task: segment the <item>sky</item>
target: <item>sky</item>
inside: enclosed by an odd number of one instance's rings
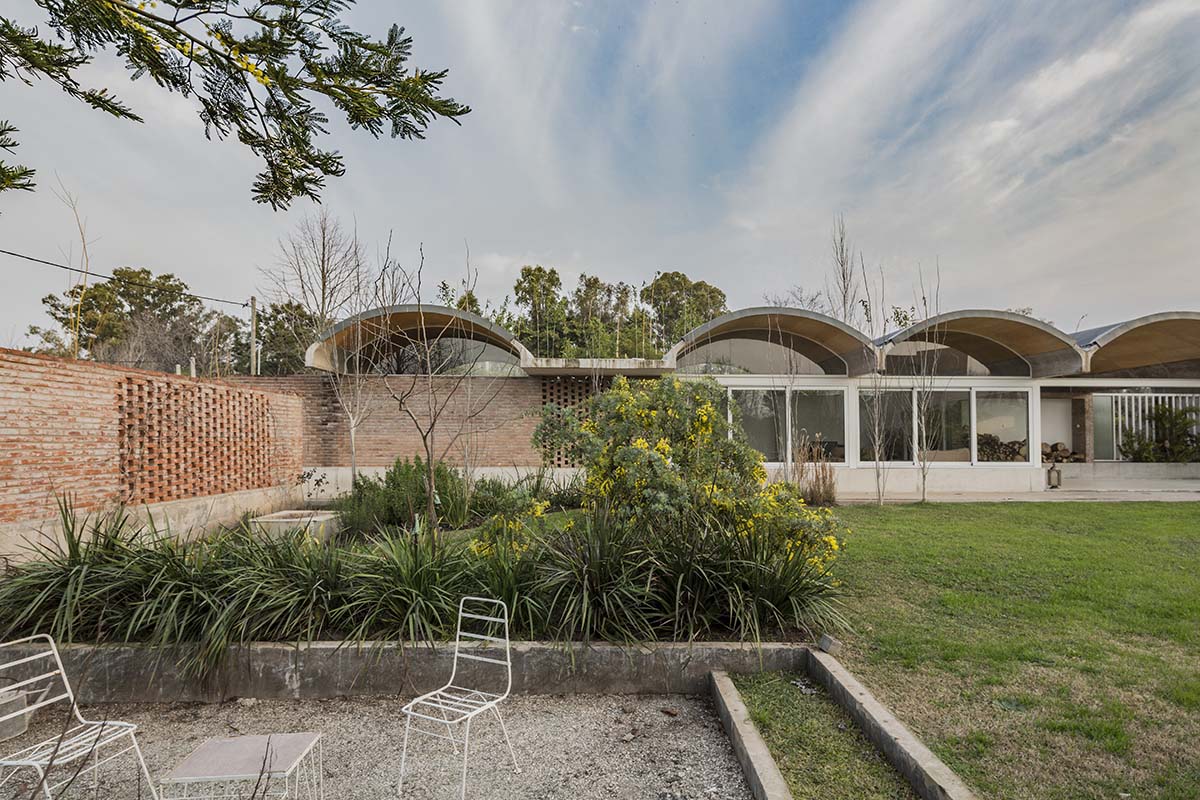
[[[424,141],[376,140],[334,118],[324,143],[343,152],[348,173],[329,182],[322,202],[375,249],[391,236],[393,254],[412,266],[423,246],[427,281],[461,280],[469,260],[481,295],[500,301],[525,263],[554,266],[570,288],[581,272],[639,284],[659,270],[680,270],[724,288],[731,308],[753,306],[794,286],[821,290],[830,269],[830,230],[840,214],[872,275],[884,274],[890,303],[911,304],[920,275],[940,275],[940,308],[1025,308],[1069,331],[1164,310],[1200,308],[1200,4],[1197,0],[984,2],[913,0],[596,3],[527,0],[403,3],[361,0],[344,21],[381,37],[395,21],[415,38],[413,64],[450,71],[445,92],[474,109],[461,123],[436,122]],[[236,141],[207,141],[194,102],[130,75],[110,56],[88,67],[88,83],[108,86],[145,118],[144,124],[113,119],[72,100],[49,84],[0,83],[0,116],[20,128],[16,160],[39,170],[38,191],[0,194],[0,247],[56,261],[80,258],[74,220],[51,190],[60,184],[77,196],[88,230],[92,270],[134,265],[178,274],[199,293],[237,299],[266,294],[279,239],[315,206],[304,199],[283,213],[252,202],[249,189],[260,163]],[[0,256],[0,346],[21,345],[28,325],[46,323],[39,299],[69,287],[68,274]],[[1,12],[28,26],[46,22],[33,0],[0,0]]]

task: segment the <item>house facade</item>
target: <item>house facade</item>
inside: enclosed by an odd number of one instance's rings
[[[758,307],[731,312],[693,329],[660,359],[557,359],[537,357],[509,332],[470,312],[427,305],[378,309],[343,321],[307,350],[307,365],[329,373],[369,372],[380,407],[367,437],[382,466],[411,449],[411,442],[388,444],[405,424],[395,410],[396,386],[432,370],[445,393],[459,393],[446,417],[445,458],[485,470],[533,467],[541,459],[525,440],[543,403],[575,404],[617,376],[710,378],[727,389],[726,414],[739,417],[749,439],[776,473],[785,473],[807,448],[817,447],[835,467],[840,491],[847,494],[873,493],[878,470],[886,472],[888,493],[916,493],[924,472],[931,492],[1028,492],[1046,488],[1048,464],[1058,463],[1069,478],[1129,475],[1138,470],[1157,475],[1200,476],[1200,464],[1130,464],[1122,438],[1154,436],[1154,409],[1200,407],[1200,312],[1165,312],[1072,334],[1028,316],[997,310],[962,310],[942,314],[874,340],[832,317],[798,308]],[[289,378],[267,379],[270,388],[312,393],[321,391],[310,375],[303,386]],[[314,465],[338,470],[345,458],[314,452],[305,455]],[[327,434],[339,424],[326,396]],[[462,441],[474,441],[475,456],[457,454]],[[503,411],[472,409],[498,401]],[[474,424],[477,416],[490,419],[486,427]]]

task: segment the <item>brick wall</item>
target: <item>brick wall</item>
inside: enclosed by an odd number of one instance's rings
[[[531,441],[545,395],[542,378],[436,377],[434,395],[439,403],[449,400],[438,421],[434,450],[449,463],[460,466],[468,459],[473,466],[538,466],[543,460]],[[348,424],[327,376],[320,373],[277,377],[232,376],[229,380],[232,385],[300,395],[304,408],[304,466],[347,467],[350,463]],[[382,376],[365,377],[364,389],[370,413],[357,429],[357,459],[359,466],[387,466],[399,458],[424,454],[416,427],[392,397]],[[419,378],[409,404],[424,420],[427,403],[424,380]],[[386,379],[399,391],[412,387],[412,376],[392,376]]]
[[[148,503],[277,486],[295,479],[302,467],[303,408],[300,398],[263,393],[213,382],[0,349],[0,523],[52,518],[56,513],[55,496],[70,492],[79,510],[92,510],[120,503]]]

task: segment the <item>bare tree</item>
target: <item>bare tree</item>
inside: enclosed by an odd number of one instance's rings
[[[862,306],[862,291],[866,288],[867,280],[863,276],[861,289],[855,262],[855,256],[850,243],[844,217],[840,214],[834,224],[831,239],[832,273],[825,291],[825,304],[829,314],[855,328]],[[861,252],[859,258],[861,268]]]
[[[319,211],[304,218],[290,234],[278,241],[279,254],[273,267],[261,270],[270,284],[277,300],[296,303],[310,315],[317,330],[298,330],[297,334],[303,346],[309,344],[314,335],[336,322],[363,291],[362,268],[364,257],[356,230],[347,231],[328,208],[321,207]]]
[[[72,214],[81,248],[79,267],[82,277],[79,284],[80,288],[71,325],[71,356],[77,359],[81,348],[80,335],[82,307],[87,290],[90,273],[90,264],[89,241],[86,222],[81,213],[78,196],[69,191],[60,178],[58,190],[52,190],[56,198],[68,208]],[[73,262],[72,251],[68,250],[62,253],[69,264]]]
[[[864,415],[860,423],[860,430],[865,430],[867,451],[873,463],[877,504],[884,505],[889,462],[893,460],[892,453],[894,438],[889,428],[890,415],[895,408],[896,396],[902,394],[891,388],[891,381],[881,363],[873,363],[874,368],[867,374],[868,386],[865,402],[860,402],[860,414]],[[858,302],[862,315],[864,331],[871,340],[878,340],[893,327],[907,327],[912,317],[903,309],[888,306],[886,280],[882,265],[878,269],[878,279],[872,283],[860,253],[859,266],[863,290]],[[873,348],[864,346],[864,356],[867,363],[872,363],[877,357]],[[911,396],[907,405],[911,409]],[[911,433],[904,440],[911,439]]]
[[[822,313],[829,313],[829,307],[826,296],[821,290],[807,291],[798,283],[781,293],[764,293],[763,298],[767,305],[773,306],[797,308]]]
[[[928,476],[934,452],[946,446],[946,421],[942,416],[942,404],[938,404],[944,388],[939,382],[941,359],[945,351],[939,326],[935,322],[922,333],[922,341],[912,343],[915,349],[912,360],[914,381],[913,402],[916,421],[914,446],[919,469],[921,502],[927,502]],[[909,324],[928,323],[940,314],[940,265],[928,287],[923,270],[918,269],[918,290]]]
[[[403,290],[395,280],[395,268],[390,252],[391,236],[379,258],[377,267],[372,269],[364,261],[361,248],[354,244],[352,283],[340,307],[345,317],[358,319],[335,346],[337,355],[326,377],[346,421],[350,455],[351,481],[356,482],[358,477],[357,436],[359,429],[373,411],[371,375],[379,369],[387,359],[388,317],[369,314],[374,310],[400,304]]]
[[[503,375],[492,375],[483,392],[477,392],[471,382],[478,373],[477,369],[486,352],[484,344],[473,339],[473,333],[461,317],[439,313],[424,301],[424,253],[421,247],[417,266],[407,271],[394,262],[389,268],[391,279],[402,293],[405,302],[415,307],[416,324],[405,330],[387,331],[393,344],[388,369],[382,371],[384,385],[401,413],[407,417],[417,432],[425,458],[426,506],[425,512],[428,529],[433,532],[438,527],[436,465],[457,442],[474,431],[475,423],[499,392]],[[467,273],[462,283],[463,294],[473,293],[477,274],[470,266],[468,250]],[[441,430],[453,403],[461,404],[453,415],[453,428]]]
[[[299,346],[304,349],[342,318],[365,312],[395,300],[388,279],[390,255],[385,251],[378,269],[369,269],[356,229],[347,231],[327,208],[322,207],[316,214],[305,217],[290,234],[279,240],[279,254],[273,266],[262,270],[277,303],[293,304],[302,311],[288,317],[287,327]],[[357,431],[372,411],[366,376],[372,371],[377,341],[369,321],[353,327],[336,348],[335,362],[326,374],[331,390],[347,422],[352,481],[357,480]]]

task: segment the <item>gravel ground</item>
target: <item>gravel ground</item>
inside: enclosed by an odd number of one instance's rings
[[[478,717],[472,731],[468,798],[549,798],[650,798],[654,800],[706,800],[718,798],[750,799],[750,794],[722,728],[707,698],[668,696],[511,696],[502,706],[522,773],[514,774],[495,718]],[[323,732],[326,800],[395,798],[403,734],[402,701],[393,697],[312,701],[238,701],[221,704],[118,705],[84,709],[92,717],[125,720],[139,725],[139,739],[153,775],[157,780],[207,738],[314,730]],[[410,741],[406,799],[457,798],[462,755],[455,756],[449,742],[421,736]],[[105,767],[100,796],[108,800],[140,797],[130,780],[133,764],[124,757]],[[27,797],[27,793],[10,794],[7,786],[0,790],[0,798]],[[42,718],[35,727],[44,731],[53,721]],[[17,742],[9,740],[0,749],[13,751]],[[71,791],[80,798],[92,796],[90,791]]]

